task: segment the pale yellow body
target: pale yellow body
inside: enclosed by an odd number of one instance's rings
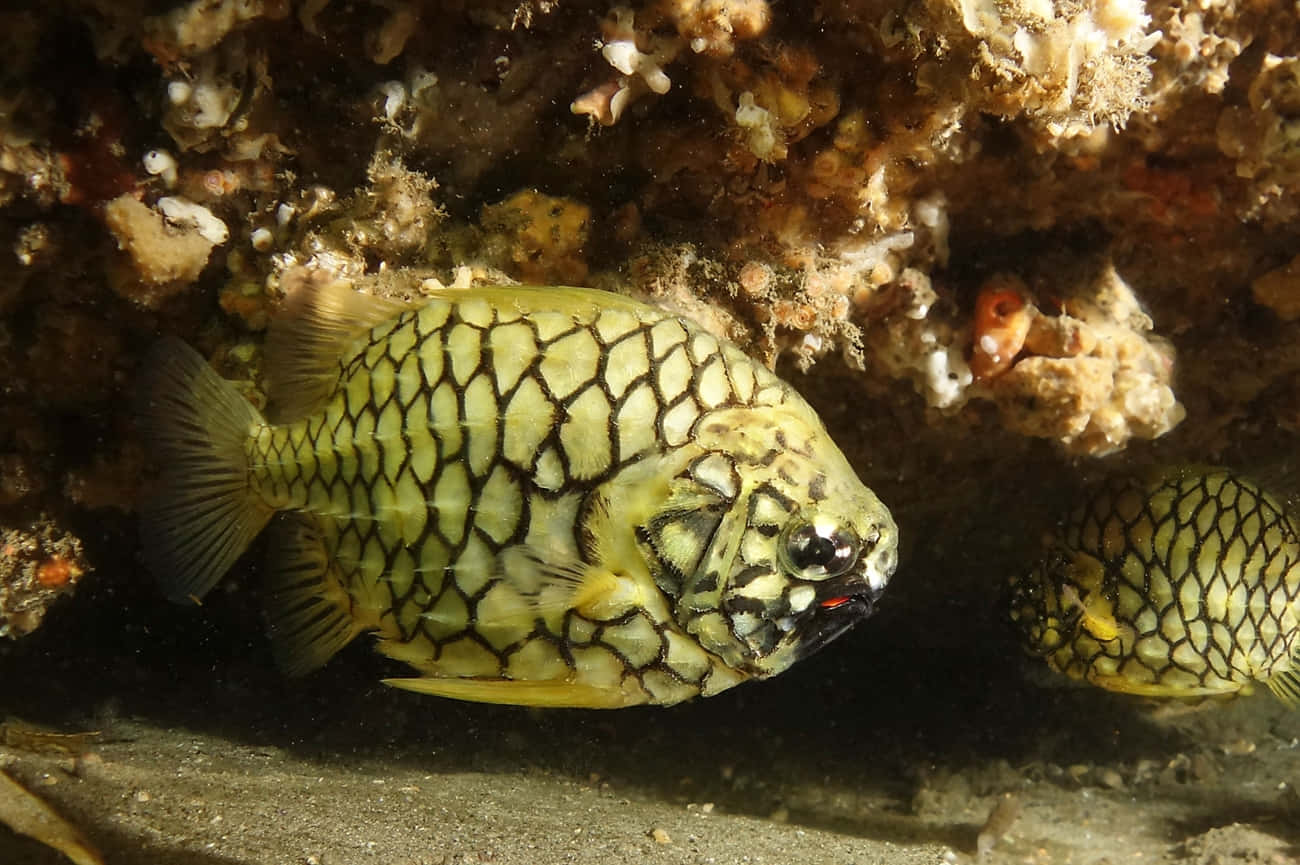
[[[1067,520],[1061,536],[1040,566],[1016,585],[1012,615],[1022,629],[1027,648],[1059,671],[1112,690],[1151,696],[1192,696],[1234,693],[1263,681],[1287,701],[1296,699],[1296,654],[1300,647],[1300,536],[1281,501],[1226,469],[1178,469],[1141,478],[1115,479],[1102,486]]]
[[[735,347],[661,310],[597,291],[499,288],[445,296],[397,313],[350,339],[327,370],[334,378],[308,413],[282,424],[254,423],[243,445],[249,487],[266,512],[291,511],[273,544],[280,550],[272,579],[271,617],[282,633],[281,660],[294,671],[315,667],[356,634],[373,630],[384,653],[414,666],[422,676],[392,683],[445,696],[526,704],[603,706],[675,702],[780,671],[799,657],[798,624],[818,612],[819,582],[783,572],[774,548],[784,525],[825,513],[869,539],[845,592],[878,594],[893,567],[896,533],[884,507],[861,485],[808,406],[790,387]]]

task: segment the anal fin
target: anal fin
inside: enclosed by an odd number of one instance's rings
[[[629,692],[616,688],[601,687],[558,680],[536,681],[520,681],[504,679],[418,677],[387,679],[383,680],[384,684],[409,691],[460,700],[477,702],[551,708],[619,708],[646,702],[645,693]]]
[[[1248,693],[1250,686],[1197,687],[1188,688],[1154,683],[1137,682],[1120,675],[1087,675],[1086,680],[1097,686],[1110,691],[1146,697],[1168,698],[1223,697]]]
[[[288,675],[303,675],[322,666],[362,631],[351,612],[351,599],[332,569],[317,523],[310,516],[289,513],[272,523],[267,579],[264,602],[273,655],[278,666]]]
[[[1292,668],[1275,674],[1268,679],[1266,683],[1271,692],[1283,703],[1293,709],[1300,709],[1300,669]],[[1293,664],[1300,661],[1300,651],[1297,651]]]

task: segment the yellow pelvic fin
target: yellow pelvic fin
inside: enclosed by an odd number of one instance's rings
[[[421,677],[416,678],[384,679],[384,684],[409,691],[460,700],[489,703],[552,708],[617,708],[644,703],[647,698],[641,693],[630,693],[614,688],[603,688],[557,680],[549,681],[519,681],[503,679],[443,678]]]
[[[283,423],[307,417],[322,406],[338,381],[341,360],[352,342],[370,329],[410,308],[413,304],[357,293],[350,281],[338,278],[326,271],[300,267],[287,272],[282,281],[287,297],[283,308],[270,326],[266,348],[268,391],[268,415],[274,422]]]
[[[264,602],[273,655],[279,668],[288,675],[302,675],[321,667],[365,628],[353,618],[351,599],[332,569],[316,521],[307,515],[288,514],[273,524]]]
[[[1089,672],[1083,677],[1092,684],[1107,690],[1140,696],[1184,698],[1208,696],[1222,696],[1245,691],[1245,687],[1241,685],[1229,685],[1221,687],[1179,687],[1155,683],[1137,682],[1120,675],[1101,675]]]
[[[214,586],[267,523],[273,513],[250,483],[245,445],[262,418],[231,383],[221,378],[192,347],[170,336],[158,341],[143,365],[138,410],[141,429],[150,452],[162,467],[161,478],[140,506],[142,557],[171,600],[198,600]]]

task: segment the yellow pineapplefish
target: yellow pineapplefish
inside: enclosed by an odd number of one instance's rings
[[[173,599],[202,598],[268,523],[272,521],[267,608],[274,653],[282,668],[295,675],[319,667],[359,633],[374,632],[379,651],[414,667],[419,677],[388,680],[400,688],[467,700],[539,706],[613,707],[673,703],[779,673],[869,616],[895,567],[898,531],[887,509],[857,477],[808,404],[793,389],[733,345],[672,314],[617,295],[575,288],[494,287],[441,293],[414,307],[359,294],[346,284],[315,280],[297,290],[268,340],[269,423],[185,344],[165,339],[151,360],[143,422],[163,471],[156,495],[142,507],[143,555]]]
[[[1236,473],[1222,468],[1180,467],[1109,479],[1093,491],[1066,522],[1037,567],[1026,577],[1013,581],[1011,612],[1027,652],[1043,657],[1054,670],[1114,691],[1161,697],[1189,697],[1250,692],[1253,682],[1264,682],[1284,703],[1300,703],[1300,533],[1282,501]]]

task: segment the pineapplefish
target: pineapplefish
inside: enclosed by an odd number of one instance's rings
[[[1113,477],[1092,491],[1065,523],[1060,538],[1050,544],[1040,564],[1028,576],[1013,582],[1011,614],[1027,651],[1045,658],[1052,669],[1110,690],[1156,697],[1194,697],[1248,692],[1260,681],[1286,703],[1300,705],[1300,532],[1282,500],[1229,469],[1209,467],[1171,467],[1132,477]]]
[[[857,477],[808,404],[794,390],[735,346],[670,313],[611,293],[575,288],[492,287],[440,293],[415,306],[363,295],[344,283],[311,278],[291,296],[267,343],[269,422],[184,343],[164,339],[149,361],[142,423],[162,469],[156,493],[142,507],[143,556],[173,600],[200,599],[270,522],[267,609],[273,652],[284,671],[297,675],[321,666],[358,634],[374,633],[379,652],[413,666],[419,676],[387,680],[400,688],[452,698],[534,706],[616,707],[677,702],[780,673],[870,615],[895,568],[898,531],[887,509]]]

